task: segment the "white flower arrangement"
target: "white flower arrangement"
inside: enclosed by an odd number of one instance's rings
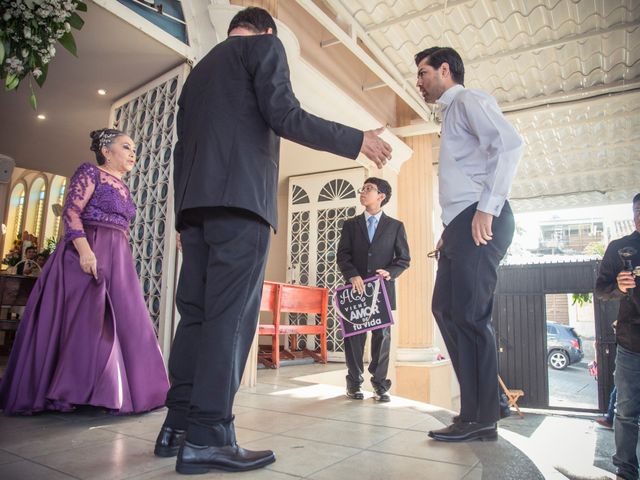
[[[41,87],[46,80],[49,63],[56,53],[55,44],[58,42],[73,55],[77,57],[77,47],[71,32],[72,28],[78,30],[82,28],[84,22],[77,12],[87,12],[87,5],[82,0],[0,0],[2,15],[0,19],[0,77],[3,81],[7,91],[17,89],[23,79],[28,78],[31,93],[29,99],[33,108],[37,110],[37,103],[31,81],[32,77]]]

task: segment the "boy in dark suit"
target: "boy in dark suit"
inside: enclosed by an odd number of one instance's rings
[[[384,214],[382,208],[391,198],[391,187],[388,182],[382,179],[371,177],[366,180],[363,187],[359,190],[360,202],[365,208],[365,213],[344,221],[337,253],[337,263],[345,279],[360,295],[364,290],[364,279],[378,274],[383,276],[391,308],[395,311],[395,287],[394,280],[410,265],[410,257],[406,234],[403,223]],[[371,381],[375,394],[375,401],[387,402],[391,399],[387,393],[391,386],[391,382],[387,377],[389,362],[390,340],[390,327],[372,331],[372,358],[368,370],[372,374]],[[344,338],[346,364],[348,368],[347,383],[347,397],[361,401],[364,397],[360,388],[363,381],[363,356],[366,337],[365,333]]]

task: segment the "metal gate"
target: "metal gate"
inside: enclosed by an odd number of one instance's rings
[[[161,348],[167,359],[175,327],[174,285],[176,278],[176,239],[173,230],[173,218],[172,153],[176,138],[175,122],[177,113],[177,102],[189,68],[187,64],[182,64],[114,103],[111,108],[111,125],[126,132],[137,143],[137,164],[126,180],[137,208],[136,216],[131,226],[130,242],[137,272],[139,276],[146,304],[158,335]]]
[[[499,372],[506,384],[513,388],[525,390],[525,395],[519,403],[524,406],[543,408],[549,407],[545,298],[547,294],[581,293],[594,292],[596,353],[599,367],[598,388],[598,404],[601,411],[606,410],[609,393],[613,385],[613,369],[615,354],[615,340],[611,325],[617,314],[617,302],[603,302],[596,298],[594,290],[599,266],[599,261],[575,262],[501,266],[498,272],[498,280],[493,311],[493,325],[496,333]]]
[[[366,177],[366,172],[363,167],[291,177],[289,181],[289,222],[287,280],[290,283],[323,287],[331,289],[344,283],[337,266],[335,258],[343,221],[357,214],[360,207],[357,191]],[[342,335],[333,306],[330,301],[328,316],[327,341],[329,361],[344,361]],[[320,339],[313,336],[299,337],[298,348],[316,348]],[[318,319],[308,318],[309,314],[290,314],[289,322],[293,324],[316,323]]]

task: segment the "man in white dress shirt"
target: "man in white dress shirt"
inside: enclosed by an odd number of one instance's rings
[[[439,194],[444,230],[437,247],[439,254],[438,269],[432,304],[433,312],[446,344],[460,385],[461,397],[460,413],[449,427],[428,432],[430,437],[442,441],[492,440],[497,438],[496,423],[500,417],[496,343],[491,323],[492,308],[498,267],[512,240],[514,229],[514,219],[507,198],[522,151],[522,139],[511,124],[504,118],[495,99],[484,92],[464,88],[464,65],[458,53],[451,48],[432,47],[417,54],[415,60],[418,68],[417,85],[426,103],[439,103],[443,118],[439,162]]]

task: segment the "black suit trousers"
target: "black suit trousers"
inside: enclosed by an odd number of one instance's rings
[[[368,370],[371,375],[371,383],[375,391],[380,394],[389,390],[391,386],[391,382],[387,377],[388,370],[391,339],[390,334],[390,327],[370,331],[372,335],[371,346],[371,361],[369,365]],[[358,390],[363,382],[363,377],[362,375],[364,371],[363,356],[367,333],[366,332],[359,334],[344,338],[345,358],[348,371],[346,378],[347,388],[350,392],[354,392]]]
[[[486,423],[494,422],[499,419],[499,393],[496,343],[491,321],[494,293],[497,281],[497,269],[512,240],[514,231],[514,218],[509,206],[506,202],[499,217],[494,217],[492,225],[493,239],[486,245],[476,246],[471,235],[471,223],[478,204],[472,205],[462,212],[444,229],[432,304],[432,309],[447,348],[460,385],[461,397],[461,420]]]
[[[231,424],[234,397],[238,389],[257,326],[270,234],[270,226],[257,215],[241,209],[217,207],[186,210],[182,216],[181,241],[183,249],[183,258],[176,298],[177,307],[181,317],[172,346],[169,362],[171,384],[166,403],[169,411],[164,425],[187,430],[187,439],[193,443],[204,445],[220,445],[230,435],[220,430],[220,426]]]

